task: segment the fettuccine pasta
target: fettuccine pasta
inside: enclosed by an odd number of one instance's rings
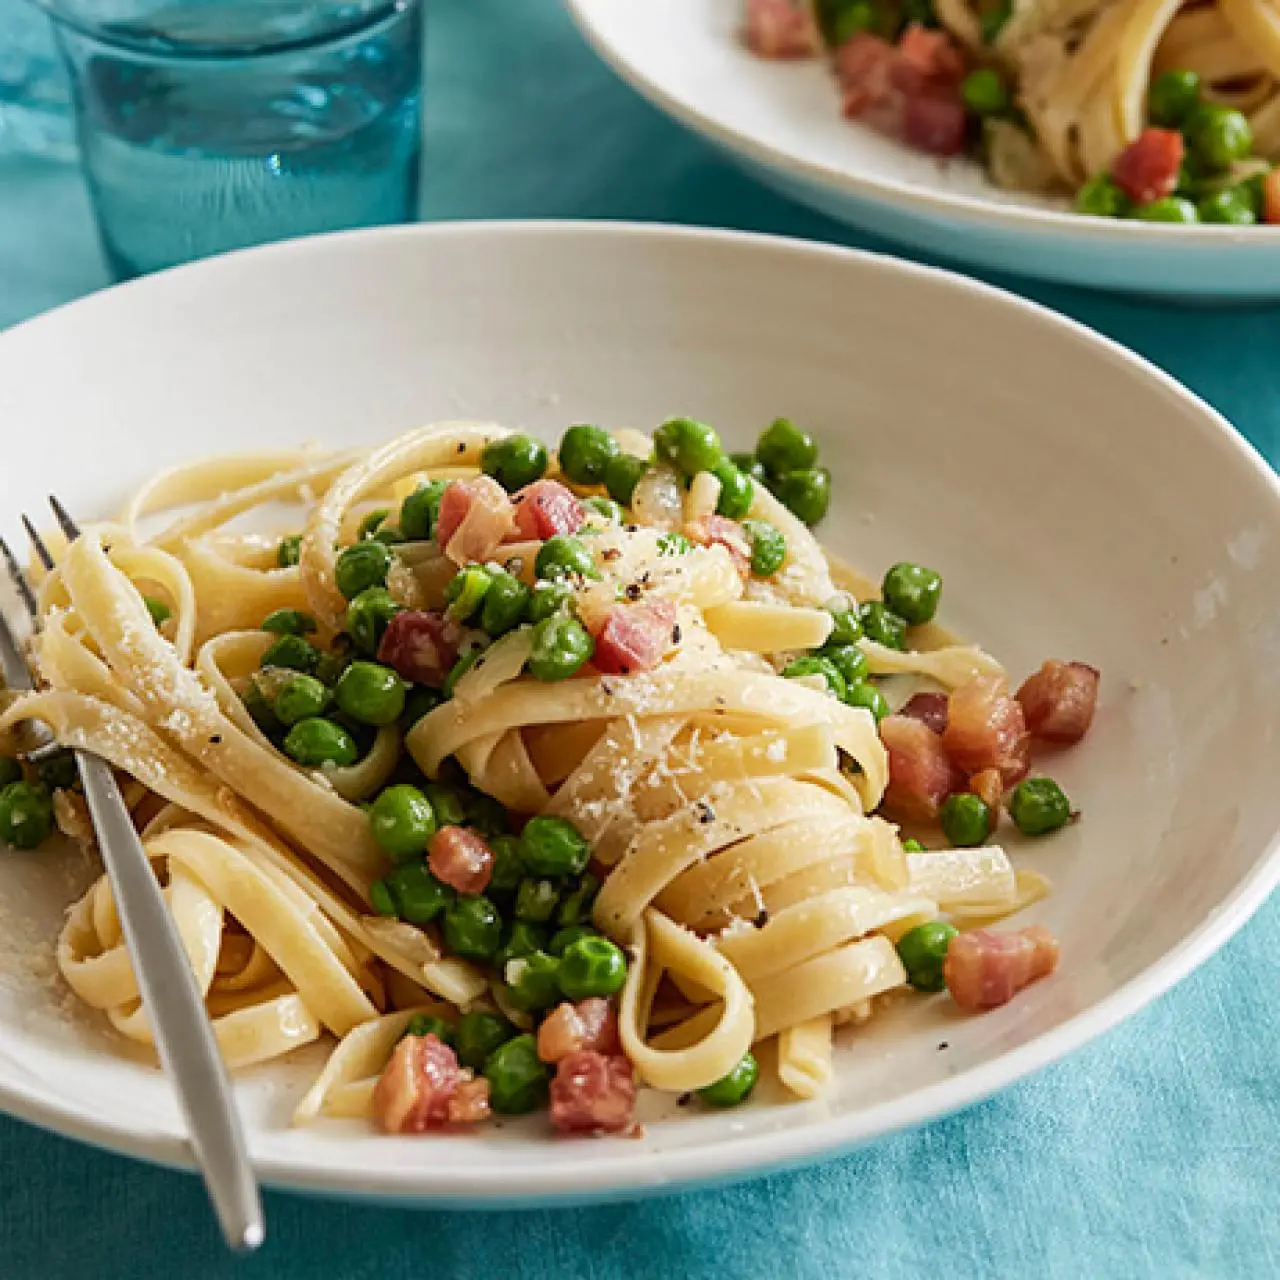
[[[239,1069],[326,1039],[336,1046],[294,1120],[368,1116],[388,1131],[419,1132],[543,1106],[563,1131],[629,1131],[639,1085],[730,1106],[749,1095],[758,1071],[753,1048],[774,1040],[780,1084],[803,1099],[829,1087],[839,1028],[867,1020],[893,992],[948,988],[966,1007],[990,1007],[1054,966],[1057,946],[1041,931],[994,935],[982,927],[1045,896],[1044,878],[1016,867],[993,837],[1003,805],[1029,835],[1056,830],[1072,816],[1057,784],[1027,777],[1032,739],[1077,740],[1092,717],[1097,674],[1080,664],[1049,663],[1012,698],[997,660],[936,626],[939,576],[915,564],[895,565],[878,593],[826,555],[807,528],[824,514],[830,482],[808,438],[781,419],[763,435],[757,456],[728,461],[710,427],[673,418],[653,438],[574,426],[553,456],[538,442],[488,422],[439,422],[368,451],[250,455],[179,467],[152,480],[119,517],[64,545],[39,587],[40,625],[30,640],[39,691],[0,702],[5,749],[19,756],[28,721],[45,723],[62,746],[99,754],[119,771],[227,1063]],[[127,1038],[149,1046],[152,1036],[106,878],[71,909],[57,949],[69,988]],[[36,845],[52,822],[91,840],[66,757],[24,767],[6,759],[0,832],[14,844]],[[241,531],[283,502],[299,510],[294,532]]]

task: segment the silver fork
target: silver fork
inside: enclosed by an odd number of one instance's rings
[[[264,1240],[265,1228],[260,1197],[228,1078],[186,954],[108,762],[78,750],[74,753],[92,822],[115,899],[126,943],[162,1065],[177,1091],[196,1160],[227,1243],[236,1251],[252,1251]],[[12,631],[0,613],[0,667],[10,689],[30,690],[34,682]],[[0,537],[0,552],[34,629],[40,624],[34,593],[10,547]],[[53,568],[53,556],[32,523],[24,515],[21,519],[37,555],[47,570]],[[81,532],[58,499],[49,497],[53,512],[66,537],[73,542]]]

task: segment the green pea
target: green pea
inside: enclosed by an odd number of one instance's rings
[[[1155,200],[1138,208],[1134,215],[1137,219],[1155,222],[1190,224],[1197,223],[1199,219],[1196,206],[1182,197],[1170,196]]]
[[[373,510],[366,514],[360,522],[357,529],[357,539],[362,541],[371,538],[385,522],[391,513],[388,508]]]
[[[546,949],[548,936],[546,927],[536,923],[522,920],[515,920],[510,925],[503,942],[494,957],[494,965],[503,972],[509,960],[521,958]]]
[[[839,8],[830,27],[830,43],[833,48],[838,48],[860,33],[868,32],[873,34],[880,17],[872,0],[853,0],[852,4]]]
[[[397,905],[399,914],[409,923],[423,925],[437,918],[457,900],[453,889],[439,881],[421,860],[398,865],[387,878],[387,885]]]
[[[782,567],[787,555],[787,544],[784,535],[773,525],[761,520],[744,520],[741,524],[750,545],[750,566],[752,574],[758,577],[770,577]]]
[[[491,638],[496,638],[512,630],[522,622],[532,595],[530,588],[513,575],[505,571],[499,571],[490,575],[490,583],[484,599],[479,618],[479,625]]]
[[[331,650],[322,652],[315,673],[316,677],[328,686],[334,685],[353,659],[353,641],[349,635],[339,634],[334,640]]]
[[[457,898],[444,912],[444,941],[448,952],[466,959],[481,961],[490,959],[499,946],[502,930],[502,918],[493,902],[483,895],[472,895]]]
[[[961,83],[961,95],[965,105],[973,114],[982,117],[1000,116],[1007,112],[1011,104],[1009,89],[1000,73],[992,68],[980,68],[967,75]]]
[[[294,635],[282,635],[269,646],[262,655],[261,664],[263,668],[278,668],[289,669],[306,673],[314,673],[319,663],[320,655],[318,650],[302,637]]]
[[[275,717],[284,725],[291,726],[300,721],[320,716],[328,704],[330,695],[326,686],[316,677],[299,673],[282,682],[274,702]]]
[[[547,470],[549,459],[545,446],[535,438],[521,433],[490,442],[484,449],[481,456],[481,468],[484,473],[494,478],[509,492],[515,492],[541,478]]]
[[[560,961],[559,978],[560,987],[566,998],[575,1002],[594,996],[609,997],[621,990],[627,978],[627,959],[621,949],[605,937],[585,937],[577,940],[565,949]]]
[[[824,679],[831,694],[843,701],[847,692],[846,682],[834,663],[825,658],[816,656],[807,656],[794,660],[785,667],[781,674],[786,678],[792,679],[818,675]]]
[[[1045,835],[1061,828],[1071,820],[1070,802],[1060,786],[1051,779],[1043,777],[1025,779],[1014,789],[1007,803],[1010,815],[1021,833],[1031,836]]]
[[[414,685],[406,695],[405,706],[400,718],[400,727],[404,733],[408,733],[421,719],[439,706],[443,700],[441,691],[420,685]]]
[[[975,794],[958,793],[948,796],[941,807],[940,818],[943,833],[954,847],[978,847],[986,841],[992,826],[990,809],[983,799]]]
[[[406,1029],[405,1035],[420,1037],[434,1035],[444,1044],[453,1045],[455,1038],[455,1029],[448,1022],[434,1015],[422,1014],[415,1014],[410,1019]]]
[[[519,884],[514,908],[515,918],[527,920],[537,923],[547,923],[553,916],[559,901],[559,889],[551,880],[543,879],[525,878]]]
[[[882,593],[883,603],[909,625],[920,625],[929,621],[935,616],[939,604],[942,582],[940,575],[930,569],[914,563],[900,562],[889,569],[883,578]]]
[[[564,615],[554,615],[534,626],[528,669],[536,679],[546,682],[559,681],[573,676],[589,661],[594,652],[594,641],[590,634],[577,619]]]
[[[532,876],[562,878],[581,874],[590,860],[591,852],[589,844],[573,825],[563,818],[541,815],[528,820],[521,836],[521,856],[527,870]]]
[[[592,555],[586,544],[576,537],[566,534],[555,534],[544,542],[538,552],[535,562],[535,573],[538,578],[548,580],[562,579],[571,575],[598,577]]]
[[[1196,201],[1203,192],[1205,182],[1190,161],[1184,158],[1179,167],[1179,171],[1174,194]]]
[[[391,561],[391,553],[384,544],[374,541],[365,541],[348,546],[338,556],[335,569],[335,581],[340,593],[350,601],[369,588],[385,586]]]
[[[773,492],[780,502],[800,520],[808,526],[816,525],[825,515],[830,501],[830,472],[824,468],[792,471],[782,476],[776,481]]]
[[[909,984],[923,992],[939,992],[945,987],[944,963],[951,941],[958,933],[957,929],[942,921],[932,921],[917,926],[904,934],[897,944],[897,952],[907,973]]]
[[[476,1070],[482,1070],[486,1060],[494,1051],[517,1035],[517,1029],[500,1014],[479,1010],[463,1014],[459,1019],[455,1035],[455,1046],[461,1065]]]
[[[620,454],[619,446],[610,434],[599,426],[577,423],[566,430],[559,445],[559,464],[563,473],[571,482],[582,485],[596,485],[603,482],[609,462]]]
[[[702,1100],[717,1108],[729,1108],[739,1105],[747,1099],[755,1087],[759,1077],[759,1063],[749,1050],[729,1073],[716,1082],[698,1091]]]
[[[284,750],[293,760],[306,767],[319,767],[327,764],[342,767],[353,765],[359,757],[357,745],[350,733],[331,720],[315,717],[300,721],[293,726],[284,740]]]
[[[754,486],[752,480],[725,457],[711,470],[720,483],[720,491],[716,508],[717,514],[736,520],[743,518],[750,509],[754,498]]]
[[[425,541],[431,537],[437,520],[441,501],[448,482],[437,480],[418,487],[403,500],[400,511],[399,526],[402,534],[408,541]]]
[[[841,596],[835,598],[826,605],[827,610],[833,616],[833,626],[825,644],[831,646],[856,645],[863,637],[863,628],[856,609],[850,605],[846,597]]]
[[[1148,106],[1151,122],[1159,127],[1177,129],[1200,104],[1201,78],[1196,72],[1184,70],[1171,70],[1160,75],[1151,82],[1148,92]]]
[[[494,857],[489,888],[490,893],[505,895],[516,893],[524,876],[524,866],[518,837],[499,833],[489,840]]]
[[[300,561],[300,551],[302,539],[302,534],[286,536],[278,542],[276,558],[278,568],[287,568],[297,566]]]
[[[394,917],[399,914],[397,904],[390,888],[385,880],[376,880],[370,886],[369,894],[371,905],[376,914],[388,917]]]
[[[859,615],[865,636],[869,640],[889,648],[906,651],[906,621],[880,601],[866,601],[859,607]]]
[[[623,522],[624,518],[623,510],[618,503],[609,498],[596,496],[583,499],[584,506],[595,512],[603,518],[610,527],[620,526]]]
[[[360,660],[352,663],[343,673],[334,690],[335,703],[344,714],[361,723],[379,727],[395,723],[405,708],[405,684],[393,669],[377,663]]]
[[[422,789],[430,803],[440,826],[465,826],[466,816],[464,797],[459,791],[445,783],[437,782],[427,782]]]
[[[1088,216],[1122,218],[1129,216],[1133,208],[1132,201],[1107,173],[1102,173],[1087,181],[1076,194],[1075,211]]]
[[[556,921],[559,926],[565,927],[582,923],[590,919],[593,904],[600,887],[600,883],[597,877],[588,872],[583,874],[577,887],[567,894],[561,902],[556,913]]]
[[[492,584],[492,575],[481,565],[471,565],[459,571],[447,585],[445,595],[448,616],[458,622],[466,622],[478,612],[484,602]]]
[[[844,701],[849,706],[860,707],[870,711],[878,723],[890,714],[889,704],[877,687],[869,681],[860,681],[848,686]]]
[[[1270,170],[1265,170],[1254,174],[1242,181],[1237,189],[1247,200],[1256,220],[1263,220],[1266,215],[1266,181]]]
[[[496,837],[508,833],[510,829],[510,819],[506,809],[501,803],[489,795],[476,791],[466,797],[464,802],[466,824],[486,837]]]
[[[677,531],[672,531],[663,534],[658,538],[656,544],[658,555],[662,557],[671,557],[689,554],[693,548],[693,544],[684,534]]]
[[[734,452],[729,455],[729,461],[744,475],[751,479],[755,483],[766,485],[767,475],[763,465],[753,452]]]
[[[52,832],[54,825],[52,798],[47,788],[40,784],[16,781],[0,790],[0,842],[16,849],[29,850],[37,848]]]
[[[628,454],[620,453],[610,460],[605,469],[605,484],[610,497],[624,507],[630,506],[635,489],[640,480],[648,469],[648,461]]]
[[[1212,172],[1226,172],[1233,162],[1247,158],[1253,149],[1253,133],[1247,117],[1239,110],[1211,104],[1202,104],[1194,109],[1185,120],[1184,131],[1191,157],[1205,170]]]
[[[276,716],[272,705],[254,682],[250,681],[241,696],[245,709],[261,732],[269,738],[273,738],[282,731],[283,727]]]
[[[537,624],[558,613],[570,611],[575,598],[575,592],[567,583],[559,581],[551,582],[542,581],[536,584],[532,591],[527,608],[528,621]]]
[[[274,611],[262,620],[260,630],[278,635],[288,635],[305,636],[315,632],[318,628],[315,619],[300,610],[284,608]]]
[[[685,476],[693,476],[699,472],[713,470],[722,457],[722,448],[719,436],[711,426],[690,418],[672,418],[663,423],[654,434],[654,446],[657,457],[669,463]]]
[[[902,849],[906,852],[910,853],[915,852],[917,853],[926,851],[922,842],[914,838],[908,838],[902,842]]]
[[[484,1063],[483,1074],[490,1084],[490,1106],[497,1114],[522,1114],[534,1111],[546,1104],[550,1070],[537,1056],[535,1038],[525,1033],[509,1040],[491,1053]]]
[[[864,681],[868,673],[868,663],[866,657],[855,644],[832,645],[828,644],[818,651],[816,656],[825,660],[833,665],[843,678],[847,687]]]
[[[50,791],[69,790],[76,786],[79,781],[79,772],[74,752],[68,749],[60,749],[40,759],[35,766],[37,776],[40,782]]]
[[[552,937],[546,948],[550,954],[561,956],[567,948],[580,939],[598,936],[597,930],[587,924],[583,923],[567,926],[558,930]]]
[[[995,7],[984,12],[980,20],[980,32],[983,43],[990,45],[994,44],[1012,16],[1013,10],[1013,0],[1000,0]]]
[[[379,846],[398,862],[421,857],[437,828],[435,815],[428,800],[418,788],[407,784],[399,784],[387,788],[376,798],[369,810],[370,825],[373,836]]]
[[[149,595],[143,595],[143,601],[156,627],[160,627],[172,617],[172,609],[165,601],[157,597]]]
[[[23,780],[24,776],[22,766],[18,760],[8,756],[0,756],[0,789]]]
[[[362,592],[352,600],[347,612],[346,627],[358,649],[367,654],[375,654],[383,634],[391,620],[401,611],[401,607],[384,587],[371,587]]]
[[[558,977],[562,961],[541,951],[534,951],[528,955],[513,959],[503,968],[510,1002],[517,1008],[527,1012],[538,1012],[559,1003],[560,997]]]
[[[1240,187],[1223,189],[1207,195],[1198,203],[1197,210],[1199,218],[1204,224],[1254,225],[1257,219],[1251,194]]]
[[[779,477],[793,471],[805,470],[815,466],[818,456],[818,446],[812,437],[797,427],[788,418],[778,418],[760,435],[755,454],[768,474]]]

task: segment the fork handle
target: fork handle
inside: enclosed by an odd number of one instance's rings
[[[233,1249],[251,1251],[262,1242],[265,1230],[261,1201],[230,1084],[200,992],[160,888],[107,762],[79,750],[76,755],[88,805],[160,1060],[177,1090],[196,1158],[226,1240]]]

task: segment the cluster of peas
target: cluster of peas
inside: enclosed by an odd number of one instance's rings
[[[1005,804],[1015,825],[1022,834],[1034,837],[1050,834],[1066,825],[1071,819],[1071,804],[1058,783],[1046,776],[1024,779],[1011,792]],[[954,847],[975,847],[984,844],[996,826],[998,815],[979,795],[968,793],[955,793],[945,800],[940,811],[940,821],[944,834]]]
[[[37,767],[35,780],[27,780],[21,765],[16,759],[0,756],[0,843],[24,850],[36,849],[51,834],[54,824],[52,792],[56,789],[73,785],[77,777],[74,760],[69,753],[59,753]]]
[[[398,785],[386,789],[369,808],[372,833],[397,866],[386,879],[371,886],[374,910],[419,926],[439,921],[446,952],[495,969],[509,1005],[536,1018],[560,1002],[614,997],[626,982],[627,957],[588,923],[600,882],[588,869],[590,846],[573,825],[557,817],[541,816],[530,819],[518,837],[508,833],[506,815],[499,805],[484,816],[485,838],[494,858],[491,879],[484,894],[461,894],[433,876],[426,863],[426,848],[438,827],[468,822],[466,807],[449,787]],[[419,1015],[409,1025],[408,1034],[434,1034],[455,1048],[460,1061],[489,1079],[492,1109],[506,1115],[534,1110],[545,1103],[550,1070],[537,1056],[535,1035],[522,1032],[500,1013],[478,1010],[462,1014],[455,1026],[438,1017]],[[702,1093],[714,1105],[730,1105],[747,1097],[758,1073],[753,1059]]]
[[[1088,215],[1186,224],[1201,223],[1252,225],[1265,217],[1265,166],[1241,181],[1233,177],[1233,166],[1251,157],[1254,136],[1247,117],[1238,110],[1203,102],[1200,77],[1196,72],[1172,70],[1156,78],[1149,88],[1148,109],[1153,125],[1182,131],[1187,152],[1174,194],[1137,207],[1107,173],[1097,175],[1082,187],[1077,198],[1077,210]]]
[[[890,713],[887,701],[868,677],[868,662],[857,643],[864,637],[892,649],[905,650],[907,627],[928,623],[936,614],[943,580],[936,572],[918,564],[902,561],[887,571],[881,585],[882,600],[863,602],[856,611],[840,600],[831,604],[834,626],[823,646],[809,655],[793,660],[781,673],[788,678],[821,675],[832,694],[848,705],[862,707],[872,712],[878,722]]]
[[[616,996],[627,978],[625,953],[588,924],[599,882],[587,869],[591,849],[578,831],[562,818],[531,818],[518,838],[508,833],[507,815],[498,805],[481,817],[486,841],[493,854],[492,876],[485,893],[461,894],[432,875],[426,863],[426,849],[439,827],[467,823],[468,813],[458,794],[445,786],[400,784],[384,790],[369,810],[372,833],[396,865],[389,876],[371,887],[374,910],[421,926],[438,920],[447,953],[493,967],[504,985],[506,1002],[535,1017],[562,1001]],[[417,1017],[408,1029],[412,1035],[433,1032],[456,1049],[463,1063],[489,1078],[493,1110],[508,1114],[531,1111],[545,1102],[549,1071],[537,1057],[534,1039],[496,1012],[475,1011],[462,1015],[455,1028],[441,1019]]]
[[[653,456],[647,459],[623,452],[611,433],[591,424],[574,424],[563,433],[558,452],[560,471],[572,483],[583,487],[604,486],[613,506],[602,509],[607,512],[630,506],[638,483],[655,462],[671,465],[686,481],[702,471],[713,473],[721,484],[717,513],[738,521],[747,514],[753,500],[754,482],[764,483],[799,518],[812,525],[826,513],[830,489],[830,473],[816,467],[817,449],[811,438],[781,418],[761,436],[762,453],[725,455],[718,433],[711,426],[691,418],[679,417],[667,420],[655,431]],[[543,443],[526,435],[513,435],[488,445],[482,454],[481,468],[511,492],[544,476],[550,459]]]
[[[830,473],[826,468],[818,466],[818,447],[812,436],[798,428],[788,418],[775,419],[760,435],[754,453],[733,453],[728,462],[752,482],[762,484],[795,516],[809,526],[817,524],[827,512],[830,499]]]

